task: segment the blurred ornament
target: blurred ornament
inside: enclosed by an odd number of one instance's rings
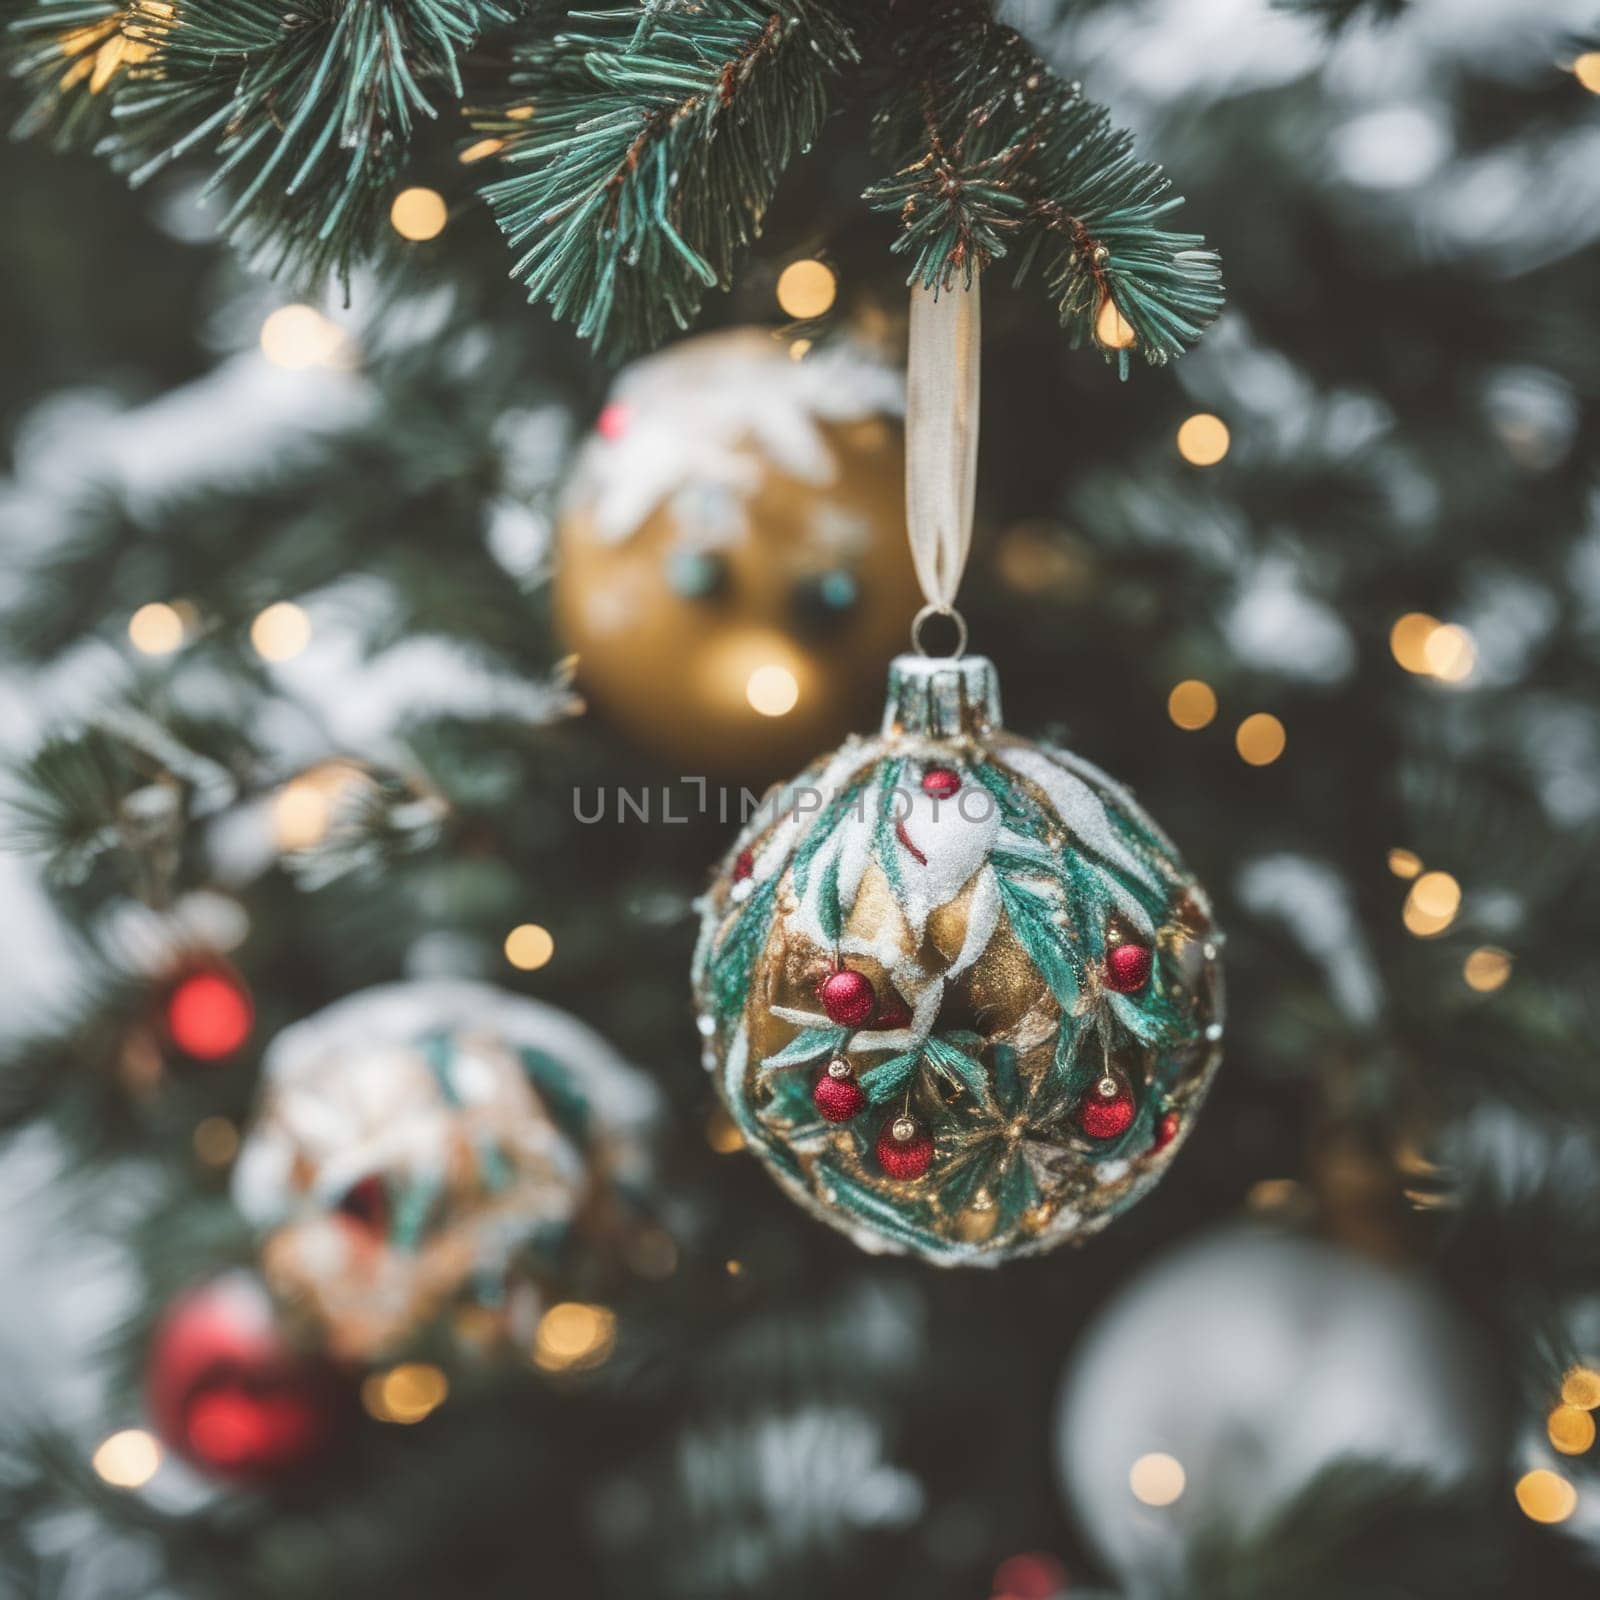
[[[1233,1227],[1177,1251],[1144,1271],[1091,1322],[1069,1364],[1058,1405],[1056,1448],[1061,1477],[1077,1520],[1108,1567],[1132,1593],[1172,1576],[1192,1541],[1208,1531],[1248,1539],[1335,1461],[1355,1457],[1385,1469],[1424,1472],[1442,1487],[1484,1487],[1493,1477],[1499,1428],[1489,1397],[1494,1389],[1473,1339],[1447,1302],[1419,1278],[1405,1277],[1321,1242],[1253,1227]]]
[[[940,1263],[995,1262],[1091,1235],[1157,1182],[1201,1103],[1221,1053],[1220,941],[1204,894],[1133,799],[1087,762],[1003,732],[993,666],[979,657],[947,662],[906,655],[895,661],[881,735],[854,739],[769,797],[727,858],[707,897],[694,971],[707,1066],[740,1133],[793,1198],[869,1250],[912,1253]]]
[[[559,525],[554,604],[558,628],[579,659],[579,682],[600,709],[637,741],[698,769],[770,775],[805,759],[847,730],[920,601],[905,541],[901,378],[859,345],[830,345],[796,361],[765,332],[743,329],[692,338],[623,372],[574,473]]]
[[[234,1169],[235,1201],[262,1235],[261,1264],[272,1290],[322,1323],[333,1353],[368,1362],[413,1339],[449,1309],[479,1313],[456,1321],[457,1330],[530,1344],[547,1282],[560,1277],[576,1237],[594,1244],[628,1233],[649,1174],[645,1135],[657,1112],[656,1091],[587,1026],[550,1006],[468,982],[431,981],[384,986],[355,995],[284,1031],[266,1053],[263,1097]]]
[[[270,1296],[253,1276],[238,1270],[183,1294],[168,1310],[158,1326],[148,1356],[145,1383],[146,1403],[156,1431],[168,1447],[197,1465],[223,1475],[248,1479],[275,1479],[309,1467],[325,1453],[349,1401],[337,1372],[325,1359],[294,1348],[282,1331]]]
[[[239,1051],[249,1040],[254,1024],[254,1007],[248,990],[239,975],[225,964],[213,960],[191,966],[173,981],[162,1002],[162,1014],[167,1036],[179,1052],[194,1061],[206,1063],[223,1060]]]

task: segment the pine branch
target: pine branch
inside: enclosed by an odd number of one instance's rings
[[[192,0],[163,18],[146,1],[137,36],[149,54],[131,69],[112,106],[113,129],[101,145],[138,185],[191,151],[207,150],[216,162],[210,185],[229,201],[221,230],[266,269],[311,282],[332,271],[343,277],[369,241],[417,120],[436,116],[429,92],[441,88],[459,101],[463,92],[457,61],[485,29],[512,20],[512,6],[484,0]]]
[[[1370,13],[1374,21],[1384,24],[1397,20],[1408,7],[1410,0],[1270,0],[1274,8],[1303,15],[1320,22],[1329,34],[1337,34],[1364,13]]]
[[[876,117],[875,137],[896,171],[866,193],[875,209],[900,214],[903,231],[893,248],[912,260],[908,281],[930,287],[967,281],[996,259],[1015,257],[1019,281],[1037,263],[1057,302],[1060,319],[1076,346],[1091,338],[1127,372],[1126,338],[1100,323],[1109,306],[1121,315],[1145,360],[1158,365],[1183,353],[1223,305],[1219,260],[1198,235],[1171,231],[1163,219],[1180,204],[1161,168],[1134,159],[1131,134],[1112,126],[1108,111],[1059,78],[1014,30],[994,22],[975,0],[947,0],[896,50],[894,81]]]
[[[477,130],[497,141],[502,175],[482,190],[501,228],[520,254],[511,271],[528,293],[611,355],[657,343],[673,328],[688,327],[709,288],[727,288],[738,252],[758,235],[778,180],[791,160],[814,142],[830,109],[830,79],[856,56],[851,35],[826,7],[809,0],[760,5],[744,0],[707,0],[691,12],[663,5],[585,14],[590,32],[559,35],[527,49],[512,82],[518,98],[502,114],[478,119]]]

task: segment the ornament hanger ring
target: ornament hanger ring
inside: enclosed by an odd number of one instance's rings
[[[963,656],[968,642],[968,629],[962,614],[952,606],[931,604],[926,605],[916,614],[911,627],[911,642],[918,655],[928,659],[931,653],[923,644],[921,636],[925,624],[933,617],[940,616],[948,618],[957,630],[954,648],[947,653],[947,659],[956,660]]]

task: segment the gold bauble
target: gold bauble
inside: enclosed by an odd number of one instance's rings
[[[770,779],[835,741],[860,718],[920,602],[905,536],[901,382],[898,374],[855,345],[815,349],[798,362],[768,333],[740,330],[693,338],[623,372],[579,461],[559,516],[553,596],[557,629],[578,659],[578,681],[601,714],[637,742],[693,770]]]

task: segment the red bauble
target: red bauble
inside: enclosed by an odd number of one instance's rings
[[[748,846],[737,853],[732,872],[732,881],[739,882],[752,877],[754,865],[753,851]]]
[[[270,1297],[258,1281],[242,1271],[226,1275],[181,1296],[165,1314],[150,1349],[145,1383],[147,1407],[156,1430],[168,1447],[197,1465],[224,1476],[258,1480],[280,1477],[313,1463],[327,1448],[343,1409],[344,1394],[334,1369],[325,1361],[293,1350],[279,1329]]]
[[[913,1018],[909,1008],[898,994],[892,990],[878,1009],[875,1019],[875,1028],[885,1031],[903,1029],[911,1025]]]
[[[898,1181],[910,1181],[922,1177],[930,1167],[934,1152],[933,1138],[912,1117],[900,1115],[887,1122],[880,1132],[875,1149],[880,1166],[889,1177]]]
[[[864,974],[845,968],[832,973],[819,984],[818,995],[824,1011],[832,1023],[847,1027],[860,1027],[871,1019],[876,1009],[876,995],[872,984]]]
[[[1119,993],[1129,994],[1141,991],[1150,978],[1152,957],[1149,947],[1129,942],[1113,946],[1106,954],[1104,978],[1107,987]]]
[[[829,1123],[841,1123],[853,1119],[867,1105],[867,1096],[856,1081],[848,1062],[836,1057],[818,1079],[813,1089],[813,1102],[820,1115]]]
[[[175,983],[165,999],[164,1012],[167,1031],[175,1047],[187,1056],[200,1061],[219,1061],[240,1049],[250,1037],[254,1020],[253,1004],[241,980],[220,968],[203,968],[189,972]]]
[[[1159,1119],[1152,1145],[1154,1151],[1160,1151],[1172,1142],[1180,1129],[1180,1120],[1176,1112],[1168,1112]]]
[[[1110,1078],[1102,1078],[1089,1092],[1080,1104],[1077,1113],[1078,1126],[1088,1137],[1098,1140],[1114,1139],[1125,1133],[1134,1120],[1135,1108],[1131,1092],[1127,1085]]]
[[[921,787],[925,793],[937,800],[944,800],[952,797],[961,789],[961,778],[957,772],[947,767],[931,767],[924,772],[921,781]]]

